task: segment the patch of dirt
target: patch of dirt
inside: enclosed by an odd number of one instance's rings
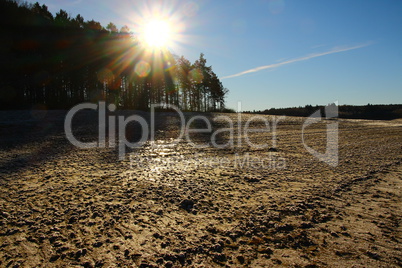
[[[247,143],[244,130],[245,124],[254,115],[222,114],[204,114],[212,123],[214,131],[230,127],[229,122],[217,116],[227,116],[233,122],[234,132],[222,131],[215,136],[207,133],[189,133],[190,140],[182,139],[176,144],[172,143],[179,135],[180,120],[175,114],[159,113],[156,119],[155,142],[149,142],[136,149],[127,149],[124,160],[118,160],[119,147],[82,149],[72,146],[64,134],[65,111],[49,111],[42,116],[24,111],[2,111],[0,115],[1,152],[0,157],[0,267],[292,267],[402,267],[401,191],[402,183],[402,127],[394,124],[368,124],[363,120],[339,120],[339,164],[334,167],[320,161],[308,152],[302,142],[302,128],[305,118],[286,117],[279,122],[274,136],[271,124],[268,132],[249,132],[249,142],[266,147],[258,148]],[[93,112],[82,112],[73,119],[74,134],[82,142],[98,141],[97,113]],[[309,125],[304,131],[305,145],[324,154],[326,145],[327,125],[336,121]],[[126,135],[133,143],[139,136],[138,123],[127,127]],[[221,149],[210,146],[195,149],[194,145],[210,144],[213,136],[217,144],[232,144],[227,148]],[[247,126],[252,129],[267,128],[261,120],[253,120]],[[126,117],[134,113],[149,119],[148,113],[125,111],[118,114]],[[275,117],[262,116],[272,123]],[[202,122],[191,127],[205,128]],[[187,113],[187,120],[196,114]],[[239,121],[242,129],[239,133]]]

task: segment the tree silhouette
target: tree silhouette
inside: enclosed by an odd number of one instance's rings
[[[117,26],[113,23],[111,22],[107,25],[106,29],[110,31],[111,33],[115,33],[118,32]]]
[[[4,14],[0,19],[0,33],[4,40],[0,44],[0,109],[25,109],[39,104],[51,109],[66,109],[82,102],[104,100],[125,109],[148,109],[152,103],[160,103],[173,104],[185,110],[200,111],[220,110],[224,108],[224,98],[228,91],[222,85],[217,75],[212,71],[212,67],[206,65],[206,60],[203,54],[193,64],[183,56],[176,56],[166,49],[158,50],[151,52],[142,46],[132,34],[128,26],[124,26],[119,30],[112,21],[105,28],[98,22],[94,20],[85,21],[81,15],[71,16],[62,9],[53,16],[48,10],[46,5],[22,3],[10,0],[0,0],[0,8]]]

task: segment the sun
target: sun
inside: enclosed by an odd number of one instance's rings
[[[142,36],[145,43],[149,48],[156,49],[161,49],[168,46],[172,39],[172,35],[171,28],[168,22],[169,21],[157,19],[153,19],[145,24],[142,31]]]

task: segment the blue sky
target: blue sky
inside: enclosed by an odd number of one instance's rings
[[[341,104],[363,105],[368,103],[379,104],[402,103],[402,0],[339,0],[335,1],[323,0],[248,0],[212,0],[196,1],[182,0],[158,1],[120,0],[116,1],[90,0],[44,0],[39,3],[47,5],[54,15],[61,7],[73,16],[80,14],[87,20],[95,19],[104,26],[113,21],[119,28],[125,24],[135,31],[141,18],[152,16],[156,11],[173,20],[180,35],[172,49],[175,54],[182,55],[194,62],[203,51],[208,63],[230,91],[226,101],[229,108],[237,108],[237,102],[242,101],[242,110],[260,110],[271,108],[324,104],[337,101]]]

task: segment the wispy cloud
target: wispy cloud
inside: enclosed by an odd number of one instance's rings
[[[310,48],[312,49],[320,48],[326,46],[325,44],[324,44],[317,44],[319,45],[315,45]]]
[[[354,46],[344,47],[336,47],[328,51],[319,53],[310,54],[306,56],[301,57],[284,61],[278,63],[267,65],[262,66],[254,68],[235,74],[223,77],[220,79],[225,79],[237,77],[247,74],[257,72],[262,70],[274,68],[282,66],[288,64],[296,62],[308,60],[313,58],[320,57],[326,55],[338,53],[347,51],[362,48],[368,46],[372,44],[372,42]]]

